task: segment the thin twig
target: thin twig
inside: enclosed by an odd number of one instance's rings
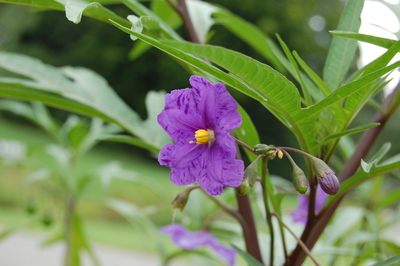
[[[270,265],[274,265],[274,239],[275,239],[273,226],[271,216],[271,212],[269,206],[268,199],[267,180],[267,170],[268,172],[267,165],[268,159],[269,158],[266,157],[262,158],[262,168],[261,177],[262,181],[261,184],[263,192],[263,194],[262,192],[264,204],[266,215],[266,222],[267,222],[270,233]]]
[[[275,217],[276,217],[279,222],[280,223],[288,230],[297,241],[299,245],[303,248],[304,251],[310,258],[314,263],[315,265],[320,266],[320,265],[312,255],[310,251],[304,243],[296,235],[282,220],[275,212],[271,213],[271,215]]]
[[[254,149],[245,143],[236,138],[234,138],[236,143],[240,146],[250,151],[256,155],[260,155],[254,151]]]

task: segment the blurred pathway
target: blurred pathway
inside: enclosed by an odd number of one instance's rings
[[[62,243],[58,243],[47,247],[42,247],[41,244],[43,241],[43,236],[34,232],[24,231],[18,231],[0,241],[0,266],[62,266],[62,260],[64,252],[64,247]],[[123,249],[96,244],[94,244],[94,253],[98,256],[101,266],[159,266],[160,264],[159,260],[156,254],[149,254]],[[83,257],[82,266],[93,266],[88,257]],[[188,264],[179,261],[170,263],[171,266],[184,266]]]

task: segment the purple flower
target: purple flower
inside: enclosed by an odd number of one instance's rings
[[[236,154],[235,141],[230,135],[230,131],[237,128],[241,125],[241,115],[236,111],[238,107],[236,102],[226,89],[224,85],[220,83],[212,84],[203,77],[191,76],[189,81],[192,87],[180,90],[175,90],[166,95],[165,107],[158,117],[158,121],[161,126],[170,136],[175,144],[168,144],[162,148],[158,159],[160,164],[172,168],[170,175],[171,182],[179,186],[187,185],[196,182],[210,195],[220,195],[223,191],[223,187],[238,187],[241,183],[244,173],[244,165],[242,161],[235,159]]]
[[[236,255],[236,251],[232,248],[226,247],[220,244],[218,240],[212,235],[208,232],[203,230],[199,231],[192,232],[187,230],[184,226],[177,224],[171,224],[160,229],[160,232],[170,235],[173,242],[180,247],[184,249],[191,250],[196,249],[203,246],[209,246],[215,250],[219,256],[223,259],[230,265],[234,265]]]
[[[291,213],[292,218],[295,223],[301,223],[305,224],[307,223],[308,215],[308,206],[309,198],[308,194],[303,195],[299,194],[298,198],[299,202],[299,204],[295,210]],[[318,184],[316,193],[315,212],[317,213],[321,210],[326,201],[328,197],[328,193],[327,195],[321,188]]]

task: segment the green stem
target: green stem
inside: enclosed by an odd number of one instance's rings
[[[261,176],[262,180],[261,184],[263,192],[263,198],[266,215],[266,219],[270,233],[270,266],[274,265],[274,239],[275,239],[272,221],[271,211],[270,211],[268,199],[267,181],[268,171],[267,165],[268,163],[268,158],[263,156],[262,161],[262,169]]]
[[[236,138],[234,138],[236,143],[240,146],[252,152],[256,155],[260,155],[254,151],[254,149],[245,143]]]
[[[73,196],[70,196],[67,201],[66,203],[65,224],[65,232],[66,252],[64,264],[64,266],[71,266],[72,264],[72,236],[73,224],[73,220],[75,209],[76,204],[75,200]]]

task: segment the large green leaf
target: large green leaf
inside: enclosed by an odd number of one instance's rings
[[[350,39],[337,36],[334,36],[330,47],[327,60],[325,64],[323,74],[324,80],[333,91],[340,86],[346,74],[355,55],[357,45],[357,41]],[[363,8],[364,0],[349,0],[346,5],[338,25],[337,30],[358,32],[361,22],[360,15]]]
[[[244,41],[268,60],[269,63],[276,69],[281,72],[283,72],[285,68],[298,82],[303,82],[310,91],[311,96],[317,101],[322,99],[323,95],[303,73],[298,74],[294,66],[282,53],[276,44],[256,26],[235,15],[224,9],[220,8],[218,12],[214,13],[216,19],[216,23],[220,24],[225,27]]]
[[[64,6],[60,3],[53,0],[0,0],[0,2],[8,3],[12,4],[16,4],[27,5],[35,7],[46,8],[60,10],[64,10]]]
[[[314,126],[317,116],[325,109],[335,103],[342,100],[368,84],[374,81],[399,65],[398,63],[371,73],[360,79],[341,87],[316,104],[305,109],[300,108],[300,96],[295,86],[282,75],[268,66],[237,52],[220,47],[208,45],[200,45],[186,42],[166,41],[161,42],[143,34],[135,32],[120,25],[113,23],[122,30],[137,37],[143,41],[169,54],[178,59],[207,73],[228,85],[257,100],[271,111],[285,125],[294,132],[303,150],[314,154],[321,143],[316,142]],[[218,68],[211,66],[205,62],[192,55],[205,58],[231,73],[228,74]]]
[[[75,23],[79,23],[81,19],[82,14],[86,16],[94,18],[99,20],[105,22],[109,23],[109,19],[116,21],[122,25],[129,27],[130,23],[110,10],[106,8],[99,3],[95,2],[87,2],[83,0],[0,0],[0,2],[15,4],[29,5],[29,6],[52,9],[63,11],[64,9],[66,12],[67,18],[71,21]]]
[[[56,139],[58,139],[58,133],[61,127],[57,123],[51,116],[49,112],[45,106],[38,102],[35,102],[31,104],[26,103],[12,100],[0,99],[0,110],[4,110],[8,111],[25,118],[36,124],[44,129],[52,136]]]
[[[158,149],[164,145],[165,137],[161,138],[159,131],[155,132],[154,125],[148,122],[143,122],[138,115],[123,102],[102,77],[87,69],[81,68],[66,67],[58,68],[45,64],[38,60],[27,56],[4,52],[0,52],[0,68],[13,72],[31,79],[31,80],[19,78],[18,79],[0,78],[0,85],[3,90],[3,95],[7,94],[19,94],[21,100],[23,94],[28,91],[30,95],[37,94],[36,100],[48,103],[48,97],[59,100],[54,104],[64,104],[63,109],[71,109],[68,105],[71,101],[79,104],[79,106],[86,106],[86,112],[93,114],[92,110],[95,110],[99,117],[115,123],[142,140]],[[68,101],[59,101],[60,97],[67,99]],[[11,88],[16,88],[16,91],[10,91]],[[159,103],[157,108],[160,108]]]
[[[214,17],[216,18],[216,23],[221,24],[240,38],[246,42],[255,50],[267,59],[276,68],[281,71],[284,70],[283,66],[270,46],[267,41],[270,38],[264,34],[259,28],[250,23],[246,21],[240,17],[233,14],[227,10],[220,7],[217,12],[214,13]]]

